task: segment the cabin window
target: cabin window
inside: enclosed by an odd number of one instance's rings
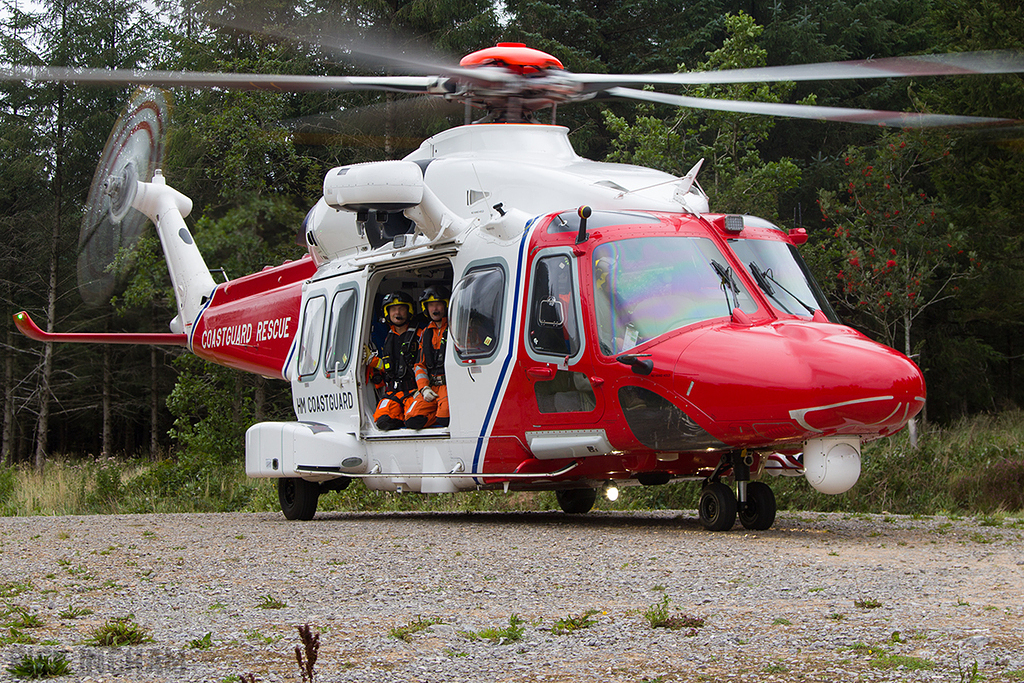
[[[450,321],[449,334],[458,358],[462,360],[477,360],[491,357],[498,350],[505,288],[505,274],[503,268],[496,264],[481,267],[470,270],[454,289],[450,305]]]
[[[346,371],[351,360],[358,297],[355,289],[347,288],[339,291],[334,295],[331,306],[330,318],[325,356],[325,372],[328,377],[332,377],[336,373],[341,373]]]
[[[531,292],[529,330],[529,340],[532,350],[538,353],[566,357],[575,356],[580,348],[579,328],[576,310],[576,296],[570,259],[565,253],[538,259],[535,264]]]
[[[319,365],[326,308],[326,296],[317,296],[308,300],[304,311],[302,331],[298,359],[298,373],[301,379],[306,379],[315,374]]]
[[[558,370],[552,380],[535,382],[535,394],[539,413],[592,412],[596,407],[596,400],[592,385],[586,374],[570,371]]]

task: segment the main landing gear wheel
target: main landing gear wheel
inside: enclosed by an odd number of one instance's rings
[[[320,490],[319,484],[296,478],[279,478],[278,483],[278,490],[281,509],[286,519],[307,521],[313,519],[317,507]]]
[[[596,489],[590,488],[583,488],[581,489],[568,489],[556,491],[556,496],[561,509],[568,514],[584,514],[590,511],[593,507],[596,501],[597,493]]]
[[[699,519],[704,528],[711,531],[723,531],[731,529],[735,523],[737,512],[737,502],[736,497],[731,488],[717,480],[704,487],[700,495],[698,506]]]
[[[765,530],[770,528],[774,522],[777,508],[774,493],[766,483],[754,481],[747,484],[746,491],[746,503],[740,505],[739,515],[740,521],[743,527],[750,530]]]

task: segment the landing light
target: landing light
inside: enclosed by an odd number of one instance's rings
[[[617,487],[611,482],[607,482],[603,488],[603,492],[605,496],[609,501],[613,502],[617,500],[619,496],[619,491]]]

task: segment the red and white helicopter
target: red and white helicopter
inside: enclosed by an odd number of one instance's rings
[[[22,311],[15,318],[24,334],[39,340],[180,345],[207,360],[291,383],[296,421],[256,423],[246,431],[246,474],[278,479],[281,507],[288,519],[311,519],[321,493],[345,488],[356,477],[375,490],[439,493],[474,489],[553,490],[566,513],[587,513],[601,490],[613,495],[617,487],[702,479],[699,519],[708,530],[730,530],[738,517],[747,529],[768,529],[775,520],[776,503],[764,474],[803,475],[816,490],[838,495],[859,479],[861,443],[898,432],[922,409],[926,396],[923,375],[911,360],[840,323],[796,250],[808,236],[755,217],[714,213],[696,178],[700,163],[682,178],[642,167],[589,161],[576,155],[563,127],[533,123],[536,110],[605,95],[714,109],[905,127],[1005,123],[994,119],[696,99],[631,86],[1021,72],[1024,59],[1013,53],[975,53],[702,73],[619,75],[570,73],[552,55],[517,44],[501,44],[467,55],[458,67],[437,67],[437,75],[347,78],[7,67],[0,78],[168,86],[288,89],[369,89],[432,94],[486,110],[484,119],[434,135],[403,159],[332,168],[303,226],[309,253],[301,259],[218,285],[184,223],[193,203],[165,182],[154,148],[166,111],[142,95],[116,130],[94,184],[101,215],[94,231],[119,230],[133,208],[156,223],[178,304],[168,335],[46,334]],[[361,350],[372,341],[383,295],[401,292],[416,296],[432,285],[450,289],[450,326],[444,366],[451,416],[447,427],[381,431],[371,418],[379,397],[366,377]]]

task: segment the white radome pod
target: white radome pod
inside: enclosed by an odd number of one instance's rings
[[[808,440],[804,446],[803,461],[806,477],[811,486],[820,492],[832,495],[844,493],[856,483],[860,476],[861,466],[860,442],[858,437],[839,436],[841,437],[826,437]]]
[[[353,211],[398,211],[410,208],[420,203],[423,193],[423,172],[417,164],[409,161],[394,160],[390,161],[371,162],[335,168],[326,173],[324,183],[324,199],[331,208]]]

